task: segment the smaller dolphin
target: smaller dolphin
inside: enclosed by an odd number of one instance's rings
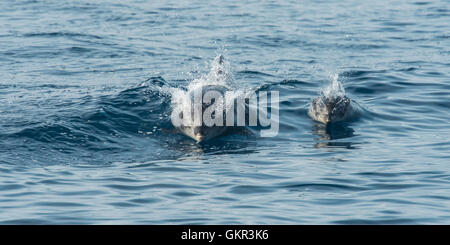
[[[313,100],[309,109],[308,114],[311,118],[319,122],[326,124],[343,121],[351,120],[360,112],[360,108],[358,104],[345,95],[345,91],[342,85],[338,80],[338,75],[335,75],[330,85],[321,92],[321,95]]]
[[[313,119],[317,121],[321,122],[325,124],[335,122],[344,121],[350,118],[353,114],[354,110],[351,104],[351,100],[347,96],[343,95],[332,97],[326,97],[323,95],[318,97],[313,100],[308,112],[308,115]]]

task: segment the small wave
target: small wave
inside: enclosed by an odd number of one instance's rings
[[[245,70],[237,72],[240,74],[247,74],[261,76],[265,76],[274,77],[276,76],[267,73],[256,71],[248,70]]]
[[[83,33],[69,32],[33,32],[31,33],[27,33],[22,35],[25,37],[70,37],[68,38],[77,37],[89,38],[98,39],[102,39],[102,37],[101,36]]]

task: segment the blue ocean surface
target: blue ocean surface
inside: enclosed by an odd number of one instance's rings
[[[288,1],[153,1],[133,0],[121,1],[18,0],[0,2],[0,224],[450,224],[450,1],[358,1],[354,0]],[[176,131],[170,121],[171,99],[160,87],[185,88],[190,82],[208,72],[210,61],[222,53],[231,64],[234,82],[244,89],[279,91],[279,134],[275,137],[261,137],[257,134],[228,134],[200,144]],[[364,109],[357,120],[327,126],[311,119],[307,113],[312,101],[337,76],[348,96]]]

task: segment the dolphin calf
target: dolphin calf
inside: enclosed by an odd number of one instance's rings
[[[359,111],[359,108],[356,102],[353,102],[345,93],[344,89],[341,84],[337,81],[338,77],[337,74],[328,88],[322,91],[320,96],[314,99],[313,100],[310,107],[308,111],[308,115],[314,120],[325,124],[349,120],[353,118]]]
[[[329,98],[322,96],[318,97],[313,100],[308,112],[308,115],[313,119],[317,121],[321,122],[325,124],[330,123],[348,120],[352,115],[354,110],[351,104],[351,100],[347,96],[338,96]]]

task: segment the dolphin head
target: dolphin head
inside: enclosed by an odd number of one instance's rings
[[[311,106],[309,111],[309,115],[314,119],[325,124],[344,120],[348,115],[348,111],[350,107],[350,100],[347,96],[343,95],[344,96],[338,96],[329,98],[322,96],[314,99]]]
[[[228,89],[227,87],[219,85],[206,85],[189,92],[188,95],[190,99],[191,108],[194,108],[196,103],[200,102],[201,104],[201,115],[199,115],[201,120],[197,120],[200,124],[196,125],[193,120],[196,115],[195,114],[194,110],[191,110],[191,116],[190,120],[186,120],[190,123],[183,124],[178,128],[181,132],[198,142],[206,141],[223,134],[227,128],[226,126],[219,126],[215,125],[211,126],[207,126],[203,120],[203,115],[205,111],[208,107],[215,106],[221,106],[225,107],[223,103],[218,105],[214,103],[216,101],[214,100],[207,102],[203,101],[203,96],[206,92],[213,91],[219,92],[223,97]],[[195,97],[196,93],[202,96],[201,101],[197,101]],[[179,118],[183,119],[183,113],[185,112],[180,112]],[[225,108],[222,108],[223,113],[225,113]],[[225,119],[225,115],[221,118]],[[224,121],[222,125],[226,125]]]

